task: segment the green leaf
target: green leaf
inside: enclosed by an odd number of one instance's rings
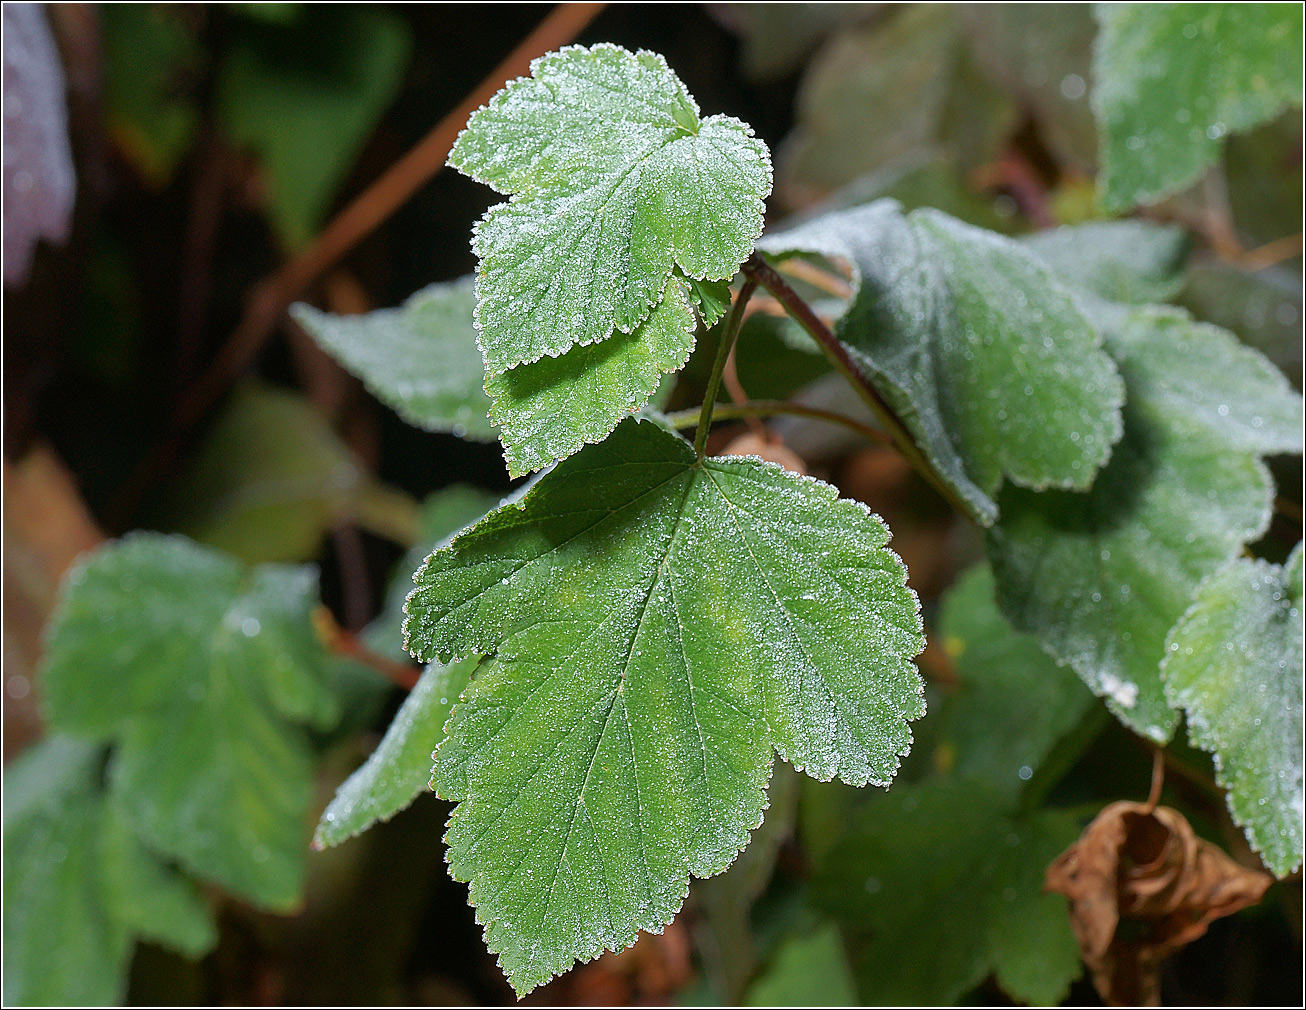
[[[404,544],[412,542],[415,505],[405,494],[375,483],[319,411],[302,395],[250,382],[237,388],[190,465],[173,485],[154,520],[158,526],[183,533],[251,563],[306,560],[317,556],[325,533],[338,524],[352,522]]]
[[[680,279],[672,279],[661,302],[631,334],[618,333],[601,342],[574,347],[558,357],[547,357],[486,378],[486,389],[494,400],[490,419],[502,428],[505,457],[511,477],[518,477],[574,453],[584,445],[601,441],[628,415],[642,408],[655,393],[664,375],[684,365],[694,346],[695,321],[687,287]]]
[[[1098,297],[1117,302],[1141,304],[1168,301],[1182,289],[1189,242],[1183,229],[1131,220],[1110,222],[1096,222],[1041,231],[1022,238],[1021,242],[1065,281],[1089,291]]]
[[[821,863],[813,883],[818,903],[849,925],[851,949],[861,950],[854,967],[862,997],[870,1005],[909,1006],[953,1005],[991,974],[1013,999],[1036,1005],[1057,1005],[1081,969],[1077,945],[1071,931],[1063,897],[1042,893],[1044,869],[1079,833],[1079,823],[1063,814],[1046,810],[1022,817],[1006,814],[1006,800],[979,781],[935,780],[919,786],[897,786],[886,795],[870,797],[853,828]],[[904,957],[904,944],[929,956]],[[862,944],[851,938],[865,933]]]
[[[947,696],[932,722],[936,764],[958,775],[985,781],[995,793],[1014,799],[1061,738],[1072,732],[1095,702],[1073,671],[1052,661],[1033,636],[1014,632],[995,606],[993,574],[986,564],[968,570],[943,599],[938,633],[959,674],[960,687]]]
[[[1266,529],[1274,487],[1258,455],[1301,450],[1301,401],[1270,363],[1223,331],[1193,322],[1176,309],[1111,310],[1098,306],[1110,347],[1119,360],[1128,391],[1124,437],[1088,494],[1033,493],[1009,488],[1001,497],[1002,522],[990,532],[989,543],[1002,610],[1017,628],[1035,634],[1052,655],[1070,664],[1127,726],[1157,741],[1167,741],[1178,717],[1164,698],[1159,672],[1166,634],[1186,608],[1199,581]]]
[[[101,747],[64,736],[51,736],[34,745],[5,771],[4,868],[4,999],[7,1005],[112,1005],[122,1003],[134,936],[146,937],[195,957],[209,950],[217,940],[211,917],[195,887],[149,855],[100,790]]]
[[[314,848],[327,848],[359,835],[378,821],[387,820],[407,807],[426,788],[431,775],[432,753],[442,740],[451,707],[462,692],[481,660],[477,656],[448,666],[429,665],[396,714],[380,744],[367,760],[339,789],[322,816],[314,837]]]
[[[750,987],[745,1003],[749,1006],[777,1007],[798,1006],[850,1006],[856,1004],[856,992],[838,929],[832,925],[826,925],[810,935],[790,938],[777,952],[772,962]]]
[[[1199,587],[1192,605],[1170,633],[1162,669],[1167,700],[1186,713],[1190,742],[1213,753],[1218,782],[1228,790],[1229,810],[1267,866],[1280,878],[1299,869],[1303,860],[1303,712],[1302,671],[1306,658],[1303,642],[1303,551],[1300,542],[1284,566],[1240,558],[1211,575]]]
[[[993,497],[1004,476],[1025,487],[1087,488],[1119,437],[1122,385],[1110,358],[1100,347],[1101,338],[1051,271],[1016,242],[925,209],[904,216],[892,201],[882,201],[863,207],[829,214],[759,242],[759,249],[780,256],[801,252],[845,259],[852,266],[856,295],[835,330],[867,378],[897,410],[936,469],[985,526],[998,515]]]
[[[448,858],[455,878],[471,882],[471,899],[512,985],[523,993],[582,959],[631,944],[640,929],[657,930],[675,916],[690,880],[723,871],[761,821],[772,750],[816,778],[887,784],[911,741],[907,722],[923,714],[920,678],[909,660],[923,647],[916,600],[880,520],[827,485],[752,458],[696,459],[688,444],[651,423],[629,420],[602,444],[583,450],[540,479],[520,502],[504,506],[436,552],[418,573],[405,628],[409,648],[425,660],[491,655],[452,712],[448,736],[437,752],[432,788],[460,804],[450,820]]]
[[[494,376],[518,365],[635,330],[659,301],[676,265],[694,280],[728,280],[750,253],[762,227],[763,201],[771,187],[768,150],[745,123],[721,115],[700,119],[697,106],[660,55],[603,44],[589,48],[570,46],[532,62],[531,77],[515,80],[472,117],[451,152],[449,164],[514,199],[493,207],[476,227],[472,244],[479,258],[477,322],[488,373]],[[672,353],[670,344],[648,352],[659,357]]]
[[[112,796],[149,848],[177,860],[197,874],[263,905],[282,910],[295,905],[302,885],[306,844],[304,817],[312,800],[312,754],[302,723],[328,729],[337,717],[335,699],[327,687],[327,659],[310,623],[316,579],[314,570],[270,565],[249,569],[233,559],[180,537],[139,533],[99,549],[71,571],[51,623],[42,679],[48,718],[55,729],[117,744],[109,769]]]
[[[269,25],[259,37],[242,40],[233,47],[219,71],[216,98],[217,118],[229,141],[254,150],[264,165],[271,221],[283,243],[292,250],[311,239],[378,118],[394,98],[401,83],[411,44],[405,21],[388,11],[370,7],[337,12],[318,10],[315,17],[286,26]]]
[[[784,191],[793,194],[795,204],[810,203],[808,197],[828,192],[908,154],[924,149],[941,151],[967,169],[994,159],[1017,122],[1017,111],[1010,99],[979,72],[965,39],[965,31],[952,6],[920,4],[903,7],[864,26],[841,33],[815,56],[801,86],[797,100],[797,126],[781,148],[780,171]]]
[[[1096,9],[1101,28],[1095,51],[1093,104],[1101,139],[1100,197],[1105,210],[1120,211],[1141,203],[1151,203],[1194,182],[1220,155],[1224,136],[1268,121],[1289,104],[1300,106],[1303,86],[1302,13],[1300,6],[1288,4],[1180,3],[1172,4],[1098,4]]]
[[[409,423],[429,431],[452,432],[462,437],[490,440],[497,436],[487,417],[490,403],[483,390],[483,367],[473,323],[475,299],[472,276],[450,282],[431,285],[411,296],[402,308],[379,310],[360,315],[335,316],[299,302],[290,309],[292,317],[331,355]]]

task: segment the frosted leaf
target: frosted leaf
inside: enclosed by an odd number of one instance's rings
[[[304,875],[305,815],[312,800],[312,751],[302,724],[328,729],[337,720],[336,701],[326,684],[327,659],[310,623],[317,576],[312,568],[271,565],[248,568],[232,558],[179,537],[138,532],[97,550],[71,572],[51,622],[42,680],[48,718],[53,728],[116,744],[108,775],[113,799],[151,850],[176,859],[196,874],[266,906],[285,910],[297,904]]]
[[[661,56],[602,43],[591,48],[571,46],[533,61],[530,76],[511,82],[486,106],[474,113],[449,156],[451,166],[513,198],[492,208],[476,227],[472,245],[479,259],[477,322],[489,375],[635,329],[659,301],[675,266],[697,280],[728,280],[751,251],[762,226],[763,202],[772,185],[768,150],[745,123],[722,115],[701,119],[698,108]]]
[[[866,377],[894,407],[938,472],[985,526],[998,515],[993,496],[1004,477],[1027,488],[1087,488],[1120,434],[1121,382],[1098,334],[1079,309],[1072,292],[1019,243],[926,209],[904,215],[892,200],[830,213],[760,241],[759,248],[776,257],[808,252],[845,260],[852,266],[856,295],[834,330]]]
[[[383,309],[360,315],[333,316],[301,303],[291,307],[291,316],[339,363],[362,380],[369,390],[411,424],[430,431],[451,432],[473,439],[494,439],[495,431],[487,418],[490,402],[483,390],[483,367],[472,319],[475,301],[473,278],[467,277],[455,281],[431,285],[410,297],[401,309]]]
[[[1269,520],[1273,484],[1258,455],[1278,451],[1300,451],[1302,402],[1271,364],[1218,328],[1193,323],[1179,311],[1160,309],[1127,310],[1099,304],[1093,309],[1128,386],[1124,437],[1089,492],[1035,494],[1010,488],[1000,496],[1001,522],[990,531],[988,546],[1003,611],[1017,628],[1034,633],[1052,655],[1070,664],[1126,725],[1155,741],[1168,740],[1178,718],[1163,694],[1159,671],[1166,635],[1188,605],[1199,582],[1263,532]]]
[[[1299,5],[1212,3],[1130,4],[1096,4],[1101,29],[1095,46],[1093,104],[1100,137],[1102,170],[1098,183],[1103,208],[1114,211],[1153,202],[1196,181],[1219,157],[1227,135],[1268,121],[1290,104],[1300,106],[1303,86],[1302,11]]]
[[[628,947],[640,929],[659,930],[680,908],[691,876],[709,876],[727,867],[761,821],[772,750],[816,778],[888,784],[911,741],[907,723],[923,713],[921,682],[911,660],[923,646],[918,606],[880,520],[827,485],[752,458],[696,459],[688,444],[652,424],[628,419],[604,443],[586,448],[544,476],[520,502],[502,507],[434,553],[417,574],[404,631],[410,649],[425,661],[490,655],[453,710],[446,739],[437,750],[432,788],[459,803],[450,821],[448,858],[455,878],[468,881],[489,946],[520,993],[605,950]]]
[[[1086,289],[1099,297],[1122,303],[1164,302],[1177,294],[1185,283],[1184,269],[1189,249],[1189,239],[1182,229],[1139,220],[1101,221],[1040,231],[1021,237],[1019,241],[1069,284]]]
[[[1249,841],[1276,876],[1283,877],[1301,867],[1303,856],[1303,709],[1302,672],[1306,657],[1303,646],[1302,544],[1298,544],[1284,567],[1241,557],[1208,577],[1199,587],[1192,605],[1170,633],[1162,669],[1168,701],[1185,712],[1191,743],[1213,753],[1218,782],[1228,790],[1227,801],[1234,821],[1244,828]]]

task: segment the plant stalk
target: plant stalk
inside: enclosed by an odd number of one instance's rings
[[[791,415],[821,420],[846,427],[872,441],[889,446],[893,445],[890,436],[884,431],[865,424],[855,419],[836,412],[789,401],[773,400],[746,400],[738,403],[717,405],[713,415],[715,420],[781,415]],[[667,419],[673,427],[678,429],[695,427],[700,421],[703,408],[693,408],[669,414]]]
[[[744,283],[731,305],[726,319],[698,421],[694,442],[695,453],[701,460],[705,454],[705,447],[716,401],[719,395],[725,368],[731,349],[743,323],[745,306],[759,283],[752,276],[746,276]]]

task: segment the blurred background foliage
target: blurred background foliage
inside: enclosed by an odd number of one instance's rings
[[[249,561],[316,561],[334,620],[397,659],[394,609],[416,556],[510,487],[498,447],[409,427],[284,318],[252,368],[194,427],[176,426],[178,411],[239,323],[255,284],[315,238],[329,219],[423,137],[548,13],[548,6],[232,4],[59,5],[46,13],[63,68],[76,199],[63,243],[41,242],[27,271],[10,277],[10,178],[7,170],[5,328],[5,759],[39,735],[35,670],[56,582],[78,551],[137,526],[183,533]],[[1152,756],[1034,644],[1004,627],[981,569],[941,596],[982,553],[977,536],[894,456],[820,424],[790,418],[774,426],[812,471],[883,513],[925,605],[932,643],[922,661],[932,710],[891,793],[810,782],[777,766],[766,825],[729,873],[694,886],[687,909],[665,933],[580,968],[528,998],[529,1003],[737,1002],[1094,1002],[1058,902],[1039,893],[1042,868],[1106,801],[1147,795]],[[888,196],[1010,234],[1102,218],[1094,188],[1099,146],[1090,105],[1095,21],[1089,5],[867,4],[609,5],[577,38],[661,51],[703,107],[749,121],[775,152],[777,174],[769,221]],[[304,898],[295,915],[273,915],[216,893],[217,946],[196,962],[145,941],[136,947],[126,996],[134,1003],[498,1003],[512,998],[441,855],[445,805],[428,795],[401,816],[336,849],[310,854]],[[1301,388],[1301,110],[1292,108],[1270,123],[1230,137],[1219,162],[1194,185],[1142,212],[1187,229],[1194,249],[1175,301],[1264,351]],[[496,196],[454,172],[441,172],[313,285],[305,301],[340,314],[398,305],[423,286],[470,272],[469,228]],[[1301,987],[1300,873],[1172,959],[1162,979],[1167,1002],[1293,1003]],[[341,660],[342,726],[316,737],[318,812],[373,746],[401,698],[373,672]],[[754,316],[740,345],[739,382],[753,396],[840,397],[804,337],[776,319]],[[1165,796],[1205,835],[1254,866],[1255,858],[1210,791],[1210,757],[1173,743]],[[1274,460],[1284,504],[1260,553],[1281,558],[1300,536],[1300,460]],[[706,340],[673,394],[672,406],[700,402]],[[175,447],[142,484],[140,463],[170,439]],[[59,168],[37,175],[36,187],[57,187]],[[715,433],[717,449],[744,428]],[[468,489],[421,504],[455,484]]]

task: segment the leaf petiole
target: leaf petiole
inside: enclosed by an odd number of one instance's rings
[[[707,437],[730,351],[739,332],[745,315],[744,310],[758,283],[752,276],[746,276],[745,281],[732,303],[725,322],[717,354],[705,393],[704,402],[700,412],[694,442],[694,448],[699,460],[704,457]]]

